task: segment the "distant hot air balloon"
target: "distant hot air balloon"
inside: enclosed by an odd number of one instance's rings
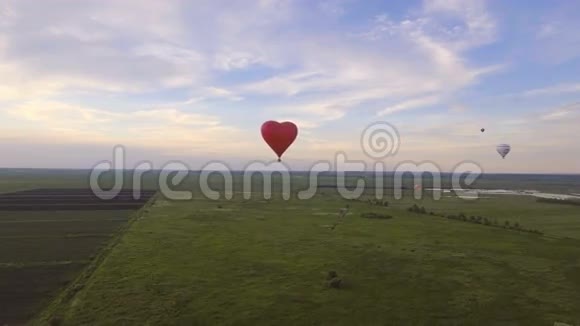
[[[505,156],[510,152],[511,148],[512,147],[508,144],[499,144],[501,145],[497,145],[496,149],[499,154],[500,154],[503,159],[505,159]]]
[[[484,132],[485,130],[485,128],[481,128],[481,132]]]
[[[298,133],[298,128],[294,123],[290,122],[284,122],[280,123],[275,121],[267,121],[261,125],[261,133],[263,138],[270,148],[275,152],[278,157],[278,160],[280,163],[282,154],[286,151],[296,138]]]

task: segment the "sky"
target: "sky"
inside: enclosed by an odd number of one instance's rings
[[[253,161],[269,162],[277,158],[261,138],[260,127],[265,120],[292,121],[298,125],[300,135],[282,158],[291,169],[303,170],[320,161],[334,162],[337,153],[344,153],[348,160],[362,160],[370,166],[380,160],[390,169],[402,162],[433,162],[444,172],[465,161],[475,162],[487,173],[580,173],[580,32],[580,1],[538,1],[428,0],[421,1],[289,0],[82,0],[0,0],[0,167],[90,168],[102,160],[111,160],[116,144],[125,148],[127,169],[146,159],[158,169],[168,162],[181,161],[196,170],[215,160],[239,170]],[[365,127],[384,121],[396,128],[399,137],[397,154],[384,158],[368,157],[360,146]],[[511,144],[512,152],[503,160],[494,148],[501,143]]]

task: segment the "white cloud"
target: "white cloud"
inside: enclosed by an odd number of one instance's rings
[[[203,60],[202,56],[195,51],[187,48],[181,47],[166,43],[145,43],[134,48],[134,53],[137,57],[144,56],[148,56],[155,57],[174,64],[177,66],[187,65],[192,64],[199,65]]]
[[[0,49],[0,61],[18,70],[21,83],[38,83],[39,79],[53,86],[52,91],[68,92],[88,85],[105,92],[136,90],[140,91],[156,89],[160,87],[175,87],[190,86],[204,79],[207,68],[202,56],[183,43],[186,29],[181,15],[180,4],[158,1],[149,2],[145,5],[138,1],[97,1],[89,0],[79,3],[41,2],[25,0],[9,2],[13,17],[8,24],[0,25],[0,38],[4,44]],[[9,76],[0,75],[0,84],[10,84]]]
[[[432,96],[443,97],[472,84],[484,75],[498,70],[502,66],[470,67],[464,58],[464,51],[492,42],[495,37],[496,30],[494,21],[485,9],[483,2],[427,1],[416,17],[393,22],[387,15],[377,15],[370,31],[358,34],[364,39],[371,40],[371,45],[380,50],[380,56],[373,50],[361,46],[348,48],[335,44],[329,46],[326,40],[324,46],[309,43],[301,51],[308,53],[308,61],[316,70],[304,70],[299,73],[273,77],[263,81],[246,86],[248,91],[295,96],[307,92],[320,92],[322,96],[327,96],[326,92],[331,92],[344,94],[355,93],[359,94],[357,101],[353,101],[352,107],[371,100],[401,101],[400,105],[383,110],[380,114],[390,113],[413,108],[419,108],[436,102]],[[445,20],[448,15],[460,20],[463,26],[447,26]]]
[[[435,27],[439,34],[438,37],[450,43],[455,48],[459,50],[467,49],[486,44],[495,40],[496,35],[496,23],[486,9],[486,5],[484,0],[428,0],[424,2],[424,9],[426,13],[441,14],[461,19],[463,25],[450,24],[442,25]]]
[[[559,32],[559,27],[554,23],[545,23],[541,25],[536,35],[538,39],[544,39],[549,38],[558,34]]]
[[[575,103],[549,110],[549,112],[540,116],[540,120],[549,121],[559,121],[565,119],[573,118],[574,115],[580,116],[579,114],[580,112],[580,101],[579,103]]]
[[[232,101],[239,101],[243,100],[243,97],[231,91],[224,88],[216,87],[206,87],[204,88],[203,88],[201,93],[204,94],[205,98],[225,98]]]
[[[138,110],[127,112],[117,112],[72,105],[65,103],[50,101],[30,101],[16,106],[11,110],[5,110],[8,115],[30,121],[43,121],[47,128],[58,127],[64,127],[76,124],[85,125],[96,127],[100,125],[104,127],[108,124],[114,123],[125,124],[129,123],[137,125],[144,123],[153,124],[186,125],[184,126],[215,126],[219,124],[220,120],[214,116],[195,113],[184,112],[173,108],[155,108],[147,110]]]
[[[408,100],[386,108],[376,114],[379,116],[383,116],[399,112],[426,106],[432,105],[438,103],[441,99],[437,96],[429,96],[425,97],[422,97]]]
[[[455,113],[464,113],[468,111],[469,109],[469,107],[463,104],[459,103],[454,103],[449,106],[449,111]]]
[[[569,83],[567,84],[562,84],[540,88],[525,91],[520,95],[528,97],[535,96],[555,95],[567,93],[580,93],[580,83]]]
[[[301,7],[289,1],[261,1],[220,7],[219,2],[199,1],[191,11],[188,3],[155,1],[144,6],[136,0],[120,2],[108,0],[103,2],[89,1],[80,5],[53,8],[49,16],[40,15],[40,10],[30,12],[25,9],[33,4],[30,0],[13,2],[13,11],[20,17],[0,32],[8,36],[7,49],[0,54],[9,65],[17,66],[22,76],[31,75],[51,86],[42,94],[52,94],[86,88],[110,92],[135,92],[188,87],[194,89],[194,102],[204,98],[218,96],[240,101],[246,94],[265,95],[307,96],[296,101],[312,108],[322,102],[336,102],[329,97],[357,97],[349,103],[351,107],[372,100],[381,99],[391,101],[420,97],[432,92],[452,92],[472,83],[489,70],[469,67],[462,56],[462,50],[482,44],[473,40],[478,36],[489,40],[493,34],[493,21],[483,5],[475,1],[465,5],[449,2],[426,2],[417,17],[396,22],[378,17],[375,28],[392,27],[396,39],[385,44],[362,44],[357,40],[344,39],[339,33],[329,34],[327,30],[314,28],[305,34],[295,22],[312,23]],[[263,79],[239,80],[235,84],[224,87],[215,82],[212,68],[227,73],[250,69],[256,66],[272,68],[276,71]],[[329,0],[319,4],[321,10],[337,14],[344,12],[343,1]],[[446,15],[457,17],[464,26],[456,30],[444,24]],[[54,53],[44,54],[40,48],[57,40],[58,44]],[[37,58],[22,55],[25,51],[38,52]],[[47,30],[48,33],[21,33],[28,30]],[[11,89],[2,91],[5,97],[10,93],[19,93]],[[228,92],[219,94],[212,91],[212,87]],[[341,103],[342,111],[349,104]]]
[[[572,60],[580,56],[580,36],[577,32],[580,28],[580,21],[577,14],[580,10],[580,3],[573,1],[568,2],[563,2],[553,6],[541,12],[541,23],[535,25],[531,31],[536,36],[532,39],[533,47],[530,51],[533,51],[533,56],[539,58],[543,63],[556,64],[561,64]]]
[[[404,34],[413,39],[423,42],[427,39],[431,44],[436,43],[438,48],[443,48],[450,52],[459,52],[490,43],[495,41],[497,30],[495,20],[487,10],[485,1],[477,0],[460,1],[456,0],[425,0],[422,7],[415,16],[398,22],[391,19],[385,14],[377,15],[374,21],[374,27],[369,31],[360,35],[373,40]]]
[[[440,105],[445,111],[456,93],[475,84],[500,67],[494,64],[481,66],[470,60],[471,51],[494,41],[498,35],[497,23],[482,1],[427,1],[404,17],[378,15],[359,26],[353,21],[340,25],[351,13],[343,1],[331,0],[308,6],[299,1],[153,1],[145,3],[136,0],[118,1],[111,0],[62,3],[46,1],[20,0],[0,7],[0,101],[12,102],[0,111],[3,127],[2,137],[34,138],[38,141],[124,143],[158,148],[177,153],[211,151],[241,156],[270,156],[269,149],[262,142],[253,125],[265,116],[296,121],[301,127],[301,137],[292,151],[296,158],[318,158],[338,150],[358,151],[359,139],[353,128],[332,134],[322,128],[325,124],[348,116],[363,120],[377,115],[397,119],[396,113]],[[491,123],[473,118],[478,110],[473,109],[460,120],[432,116],[429,111],[419,127],[414,120],[407,129],[400,159],[442,157],[446,160],[470,157],[474,132],[479,137],[479,128]],[[558,137],[572,137],[568,119],[576,114],[563,110],[544,112],[534,119],[523,119],[515,115],[505,118],[519,123],[498,123],[496,128],[510,136],[519,150],[529,138],[540,144],[555,143]],[[578,85],[571,84],[530,91],[530,96],[578,92]],[[554,133],[543,138],[532,134],[532,126],[545,127]],[[248,109],[243,119],[233,122],[226,110],[240,114],[237,105]],[[89,102],[107,93],[116,93],[106,105]],[[542,39],[548,40],[562,33],[559,27],[543,33]],[[152,96],[155,103],[168,104],[147,108],[141,104]],[[216,113],[207,114],[206,105],[216,105]],[[465,111],[464,106],[451,106],[452,112]],[[566,123],[565,130],[557,130],[555,123]],[[221,101],[239,102],[218,107]],[[350,112],[361,108],[362,114]]]
[[[231,51],[229,52],[221,52],[216,55],[215,60],[215,64],[216,68],[227,71],[239,69],[244,69],[252,65],[259,63],[264,60],[260,57],[247,52],[241,52]]]
[[[544,120],[559,120],[569,115],[571,113],[568,111],[556,111],[558,112],[553,112],[542,116],[541,119]]]
[[[94,42],[105,41],[111,38],[110,34],[103,31],[94,30],[90,31],[86,29],[81,26],[69,25],[56,25],[48,27],[47,32],[52,35],[59,37],[69,37],[77,40],[83,42]]]
[[[31,101],[0,113],[2,131],[0,138],[10,137],[14,141],[29,141],[68,144],[100,144],[111,146],[118,144],[153,148],[162,151],[186,153],[197,152],[206,153],[211,150],[230,151],[235,154],[244,155],[244,148],[256,147],[256,142],[248,137],[248,133],[237,128],[223,125],[218,117],[206,114],[187,112],[173,108],[157,108],[124,112],[117,112],[50,101]]]
[[[345,0],[325,0],[318,3],[318,8],[325,14],[334,17],[338,17],[342,16],[346,13],[346,9],[344,8],[344,4]]]

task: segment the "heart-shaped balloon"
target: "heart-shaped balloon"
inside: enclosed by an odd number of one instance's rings
[[[267,121],[262,124],[261,131],[262,136],[265,141],[269,146],[277,155],[279,162],[282,155],[289,147],[293,143],[297,136],[298,132],[298,128],[294,123],[290,122],[284,122],[280,123],[276,121]]]

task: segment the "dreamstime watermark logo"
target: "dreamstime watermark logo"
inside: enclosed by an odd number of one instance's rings
[[[387,122],[376,122],[364,129],[360,141],[362,150],[369,158],[376,159],[384,159],[390,156],[395,156],[399,150],[400,142],[400,137],[396,128]]]
[[[316,161],[306,172],[300,171],[299,178],[306,178],[306,183],[300,181],[301,191],[293,192],[293,185],[298,176],[293,177],[291,169],[283,162],[251,161],[240,171],[234,171],[224,162],[212,161],[205,164],[188,185],[190,189],[175,189],[186,184],[187,177],[191,175],[190,169],[185,163],[177,161],[168,162],[154,173],[157,188],[165,198],[172,200],[191,200],[194,194],[192,188],[197,188],[205,198],[216,200],[223,199],[231,200],[237,192],[247,200],[258,195],[263,199],[271,199],[273,185],[281,186],[282,199],[289,200],[294,192],[300,200],[306,200],[315,196],[322,187],[334,187],[340,196],[347,199],[356,199],[366,194],[382,200],[385,196],[385,190],[391,191],[394,199],[401,199],[406,191],[412,190],[414,198],[421,199],[425,191],[429,191],[433,199],[439,200],[444,192],[451,192],[463,199],[478,199],[477,193],[463,189],[463,185],[471,185],[483,174],[483,170],[477,163],[470,161],[458,162],[450,173],[443,173],[437,164],[431,161],[414,162],[404,160],[388,170],[383,160],[395,157],[399,150],[401,143],[400,134],[394,126],[386,122],[377,122],[368,126],[362,131],[360,139],[361,150],[373,162],[369,163],[361,160],[349,160],[345,152],[339,151],[335,153],[333,161]],[[154,165],[148,161],[143,161],[137,164],[130,170],[126,168],[126,149],[118,144],[113,150],[113,160],[100,162],[93,167],[90,176],[90,186],[94,194],[102,199],[112,199],[119,195],[127,182],[132,182],[133,198],[140,198],[144,175],[149,172],[154,172]],[[349,177],[347,171],[356,171],[364,175],[356,178],[355,184],[347,182]],[[253,179],[256,174],[261,177],[262,186],[260,191],[255,191]],[[329,174],[334,178],[334,184],[320,185],[319,180],[322,173],[326,173],[324,178],[328,184]],[[218,175],[224,181],[216,187],[216,182],[210,182],[211,175]],[[427,189],[423,187],[426,179],[431,181],[431,188]],[[446,189],[443,189],[443,175],[448,176]],[[273,181],[273,176],[279,176],[279,180]],[[406,177],[412,175],[412,183]],[[241,181],[241,187],[235,183]]]

